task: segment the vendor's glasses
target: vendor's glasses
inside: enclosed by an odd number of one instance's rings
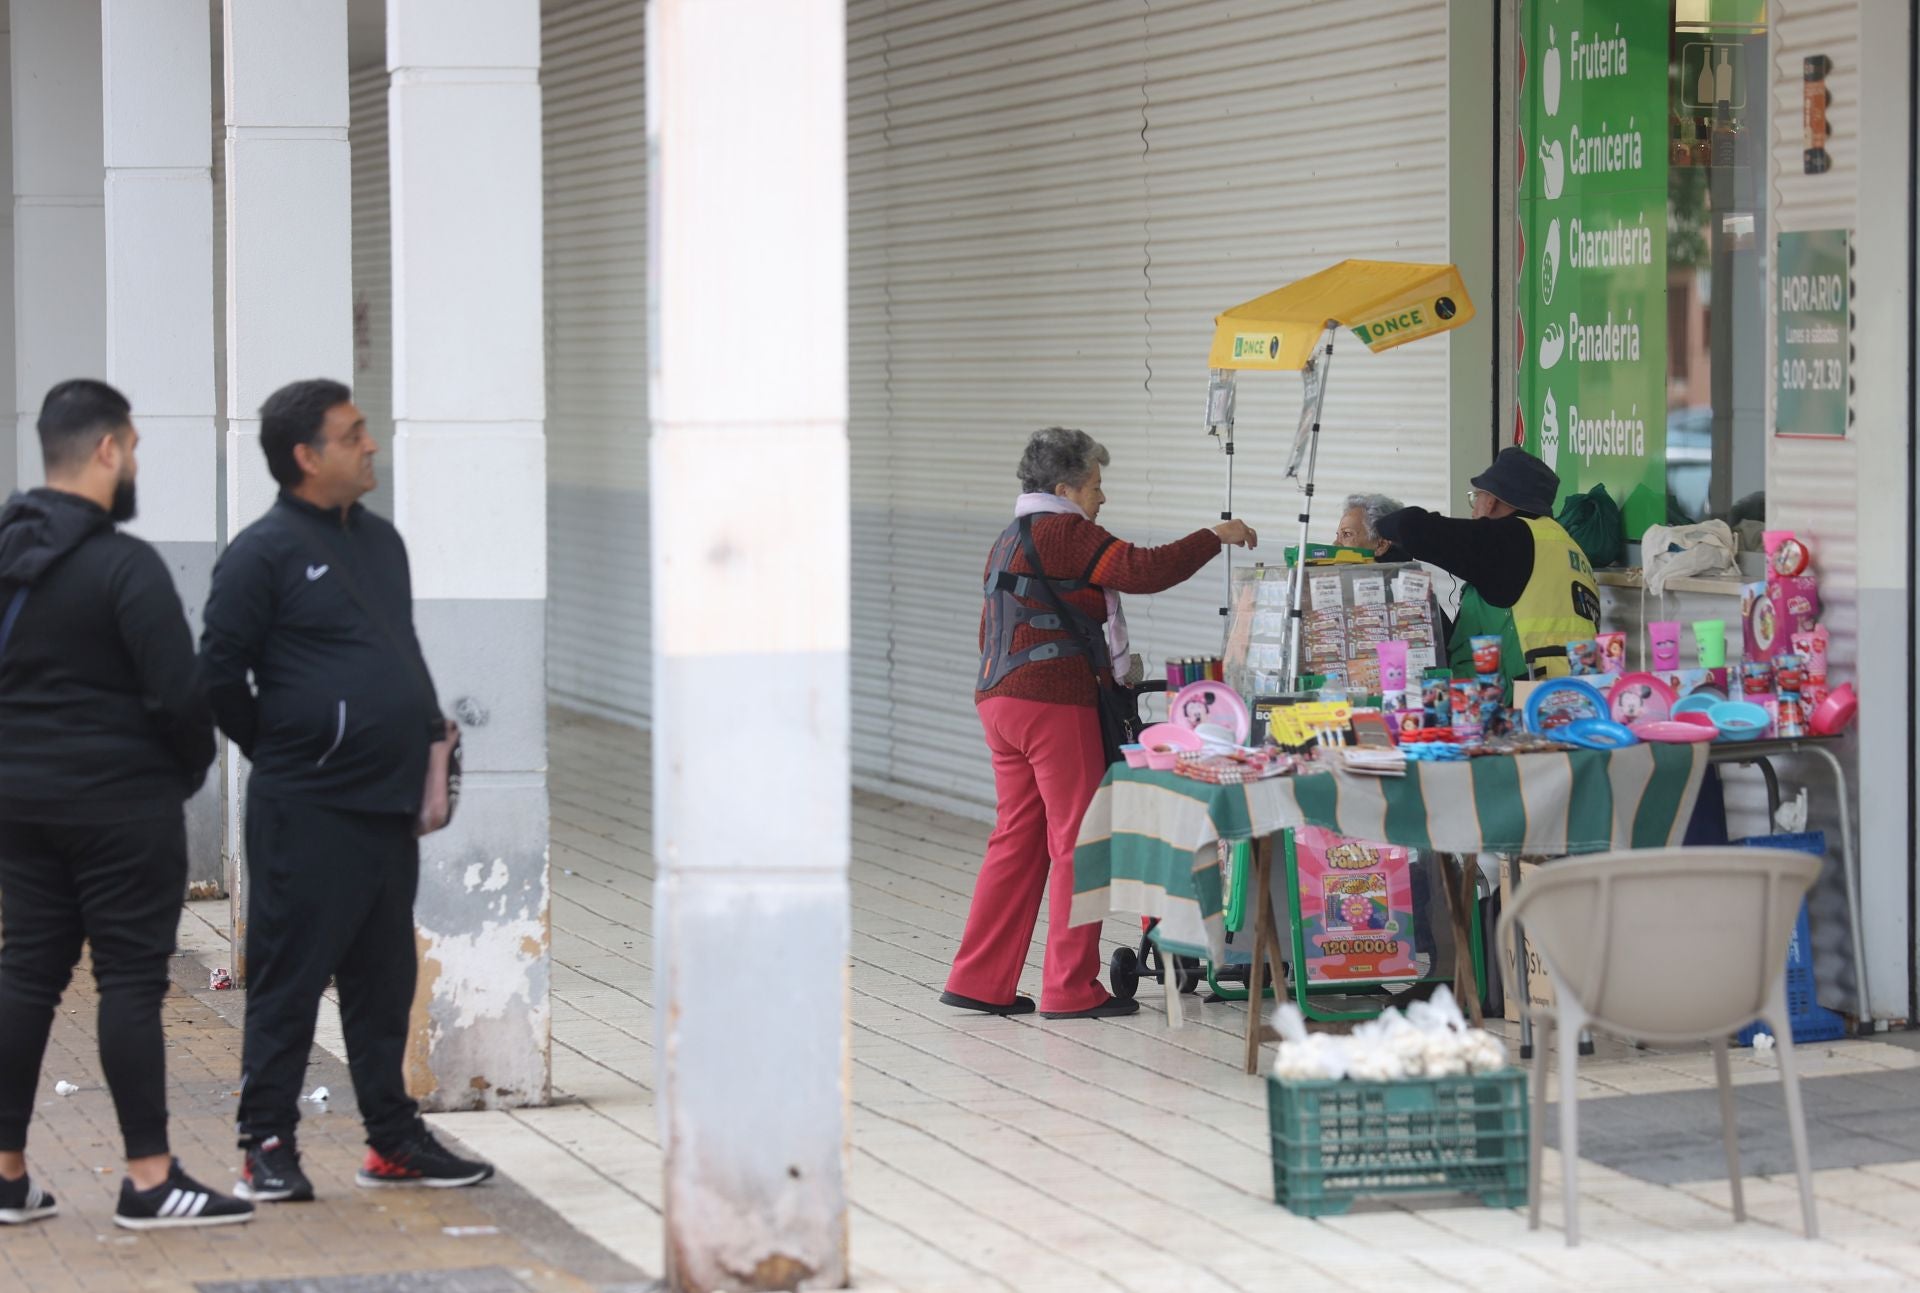
[[[1482,496],[1482,491],[1476,488],[1470,488],[1466,493],[1466,500],[1468,505],[1470,511],[1477,506],[1478,498]]]

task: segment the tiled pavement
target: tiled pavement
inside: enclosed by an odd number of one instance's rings
[[[1241,1007],[1223,1004],[1190,1011],[1186,1029],[1168,1032],[1155,985],[1142,987],[1143,1013],[1125,1021],[990,1020],[948,1011],[934,1001],[961,926],[985,831],[974,823],[864,795],[856,799],[853,871],[853,1258],[860,1288],[911,1290],[1240,1290],[1839,1289],[1920,1287],[1920,1153],[1818,1172],[1823,1240],[1802,1241],[1792,1177],[1747,1180],[1751,1224],[1733,1226],[1725,1182],[1682,1153],[1647,1180],[1588,1160],[1581,1167],[1584,1246],[1569,1253],[1558,1230],[1557,1160],[1548,1155],[1547,1230],[1530,1235],[1521,1212],[1462,1207],[1384,1207],[1313,1223],[1272,1205],[1263,1085],[1239,1071]],[[650,816],[644,734],[561,712],[553,720],[554,1108],[437,1119],[622,1259],[655,1270],[661,1250],[660,1163],[651,1090]],[[1709,1101],[1656,1102],[1709,1088],[1712,1064],[1704,1053],[1635,1052],[1608,1046],[1580,1070],[1596,1140],[1697,1132],[1688,1110]],[[1802,1068],[1811,1078],[1855,1077],[1844,1099],[1810,1093],[1810,1106],[1872,1137],[1880,1107],[1905,1115],[1919,1102],[1920,1051],[1883,1041],[1852,1041],[1803,1049]],[[1764,1056],[1735,1062],[1742,1085],[1773,1080]],[[1107,941],[1132,942],[1138,926],[1113,919]],[[1025,990],[1037,989],[1040,943],[1034,943]],[[1751,1113],[1764,1121],[1764,1090],[1753,1089]],[[1766,1136],[1757,1137],[1754,1165],[1767,1166]]]
[[[138,1235],[112,1226],[111,1217],[124,1165],[112,1103],[99,1073],[91,978],[83,967],[63,1002],[45,1066],[28,1149],[32,1172],[61,1199],[62,1215],[35,1225],[0,1229],[0,1289],[28,1293],[206,1293],[242,1280],[232,1293],[331,1293],[325,1279],[407,1271],[406,1293],[594,1293],[641,1286],[642,1274],[571,1228],[510,1180],[466,1190],[358,1190],[351,1181],[363,1148],[347,1072],[335,1057],[316,1050],[309,1083],[331,1090],[330,1111],[306,1114],[301,1147],[321,1198],[312,1204],[270,1206],[249,1225]],[[239,993],[207,993],[205,970],[181,957],[165,1006],[172,1147],[188,1172],[215,1188],[230,1189],[238,1159],[232,1130],[240,1066]],[[81,1088],[67,1097],[56,1094],[59,1081]]]

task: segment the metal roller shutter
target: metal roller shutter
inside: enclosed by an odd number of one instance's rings
[[[1133,542],[1163,543],[1218,519],[1224,460],[1200,429],[1212,314],[1344,257],[1447,259],[1446,7],[1417,0],[1231,6],[1213,1],[1076,3],[855,0],[849,6],[854,479],[856,540],[854,689],[858,777],[906,797],[986,811],[994,795],[971,701],[981,560],[1018,490],[1012,474],[1026,432],[1051,422],[1085,427],[1113,450],[1104,523]],[[1330,534],[1339,495],[1365,488],[1439,505],[1447,476],[1447,352],[1440,342],[1373,357],[1351,343],[1336,367],[1325,416],[1317,538]],[[1299,387],[1290,377],[1252,377],[1242,385],[1235,510],[1261,528],[1271,551],[1285,543],[1298,497],[1279,475]],[[1217,649],[1223,574],[1216,566],[1180,590],[1130,606],[1136,648],[1150,660]]]
[[[648,424],[645,333],[647,172],[644,106],[644,6],[627,0],[547,0],[543,5],[543,52],[549,520],[548,679],[554,699],[596,712],[643,722],[650,712],[647,473]]]

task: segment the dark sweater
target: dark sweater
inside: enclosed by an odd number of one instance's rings
[[[1221,549],[1221,540],[1208,528],[1161,547],[1143,548],[1126,543],[1079,515],[1047,514],[1035,518],[1031,531],[1046,574],[1055,579],[1086,581],[1093,586],[1065,594],[1066,602],[1101,624],[1107,619],[1105,588],[1123,594],[1153,594],[1177,586],[1206,566]],[[976,703],[989,699],[1013,698],[1093,707],[1097,701],[1097,685],[1087,657],[1072,655],[1029,663],[1015,669],[993,689],[976,692]],[[1014,632],[1012,650],[1019,652],[1049,640],[1069,638],[1070,633],[1021,627]],[[1034,573],[1022,553],[1015,554],[1008,568],[1014,573]],[[985,615],[983,606],[979,643],[984,647]],[[1041,607],[1044,603],[1029,599],[1027,604]]]
[[[77,495],[43,487],[12,498],[0,514],[0,616],[22,586],[27,591],[0,660],[0,818],[54,824],[117,823],[174,815],[201,784],[216,752],[211,719],[197,677],[190,629],[166,564],[149,544],[116,530],[106,511]]]
[[[324,510],[284,493],[267,513],[235,537],[214,569],[200,657],[218,725],[252,759],[252,792],[357,812],[412,814],[418,810],[430,743],[438,733],[439,707],[413,628],[410,571],[404,542],[391,524],[357,504],[343,512]]]

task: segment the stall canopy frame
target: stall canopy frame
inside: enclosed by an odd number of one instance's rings
[[[1314,488],[1321,417],[1337,330],[1344,325],[1370,350],[1376,353],[1460,327],[1475,317],[1475,309],[1456,266],[1350,259],[1218,314],[1209,354],[1208,433],[1220,438],[1227,463],[1224,520],[1232,517],[1234,382],[1238,371],[1300,371],[1306,376],[1305,401],[1285,474],[1299,480],[1304,465],[1297,557],[1290,570],[1287,689],[1292,691],[1299,679],[1304,571]],[[1227,574],[1228,598],[1231,602],[1231,554]]]

